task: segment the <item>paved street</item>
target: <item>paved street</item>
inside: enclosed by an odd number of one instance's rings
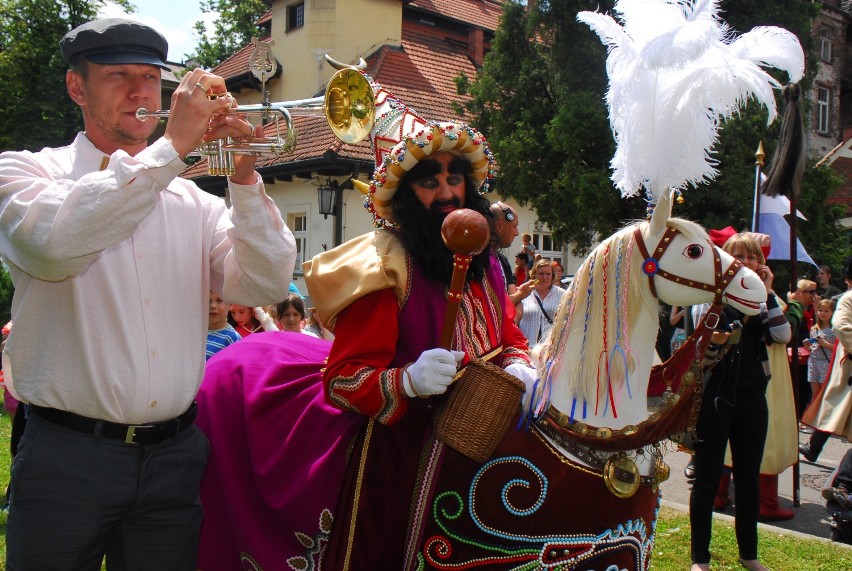
[[[799,465],[799,490],[800,504],[797,508],[793,506],[793,467],[789,468],[779,477],[779,492],[782,507],[792,509],[796,515],[792,520],[760,525],[769,525],[779,528],[778,531],[787,530],[827,539],[830,533],[824,501],[820,493],[825,481],[838,464],[846,450],[852,445],[844,439],[832,437],[827,444],[817,462],[813,464],[802,460]],[[690,487],[682,471],[689,460],[689,455],[683,451],[666,454],[666,461],[671,467],[671,478],[661,485],[664,505],[688,511]],[[799,432],[800,442],[806,442],[810,435]],[[735,506],[731,506],[723,513],[731,517],[734,513]],[[731,484],[731,496],[733,500],[734,485]]]

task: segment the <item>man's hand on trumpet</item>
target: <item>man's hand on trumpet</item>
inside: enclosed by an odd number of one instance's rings
[[[214,115],[210,120],[209,127],[202,139],[206,142],[221,139],[226,137],[243,138],[254,136],[263,137],[262,126],[255,126],[247,120],[244,115],[230,113]],[[235,173],[229,177],[231,181],[237,184],[253,185],[258,181],[254,170],[256,161],[256,154],[234,153],[233,158]],[[236,100],[232,99],[233,106],[236,106]]]
[[[169,115],[164,136],[174,147],[182,159],[197,147],[207,131],[210,119],[215,113],[220,113],[232,105],[228,98],[208,99],[207,95],[211,93],[226,93],[224,79],[199,69],[195,69],[183,77],[178,87],[172,96]]]
[[[244,116],[237,114],[227,114],[223,113],[227,108],[236,107],[236,100],[231,97],[210,98],[211,95],[225,95],[227,91],[223,78],[200,69],[195,69],[185,75],[172,96],[169,117],[164,136],[174,147],[182,159],[199,146],[200,143],[228,137],[243,138],[255,134],[255,128]],[[231,180],[238,184],[253,184],[257,181],[254,172],[255,156],[241,155],[235,158],[236,174],[231,176]]]

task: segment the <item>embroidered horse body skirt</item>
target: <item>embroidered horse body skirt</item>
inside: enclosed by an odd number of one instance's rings
[[[349,487],[345,485],[323,569],[467,569],[500,570],[514,569],[607,570],[614,564],[619,571],[648,571],[660,495],[643,484],[632,498],[622,499],[610,494],[600,473],[566,459],[535,431],[517,432],[513,427],[500,443],[492,458],[481,465],[428,437],[424,443],[410,499],[392,495],[386,486],[384,503],[380,488],[358,487],[358,478],[350,466]],[[354,454],[351,463],[363,458],[371,460],[361,465],[388,466],[386,484],[391,487],[394,469],[398,478],[411,473],[413,465],[386,464],[380,460],[382,446],[367,447],[367,455]],[[381,531],[373,526],[378,522],[388,522],[392,511],[397,511],[396,524]],[[364,482],[372,480],[369,469],[359,474]],[[352,508],[356,503],[361,507],[353,517]]]

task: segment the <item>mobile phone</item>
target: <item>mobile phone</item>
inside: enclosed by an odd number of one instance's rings
[[[741,321],[735,320],[729,324],[727,329],[730,333],[727,343],[732,345],[739,343],[741,337],[743,325]]]

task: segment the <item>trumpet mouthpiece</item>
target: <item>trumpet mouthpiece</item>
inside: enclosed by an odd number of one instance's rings
[[[148,110],[143,107],[140,108],[136,110],[136,119],[142,122],[145,122],[148,118],[149,114]]]

